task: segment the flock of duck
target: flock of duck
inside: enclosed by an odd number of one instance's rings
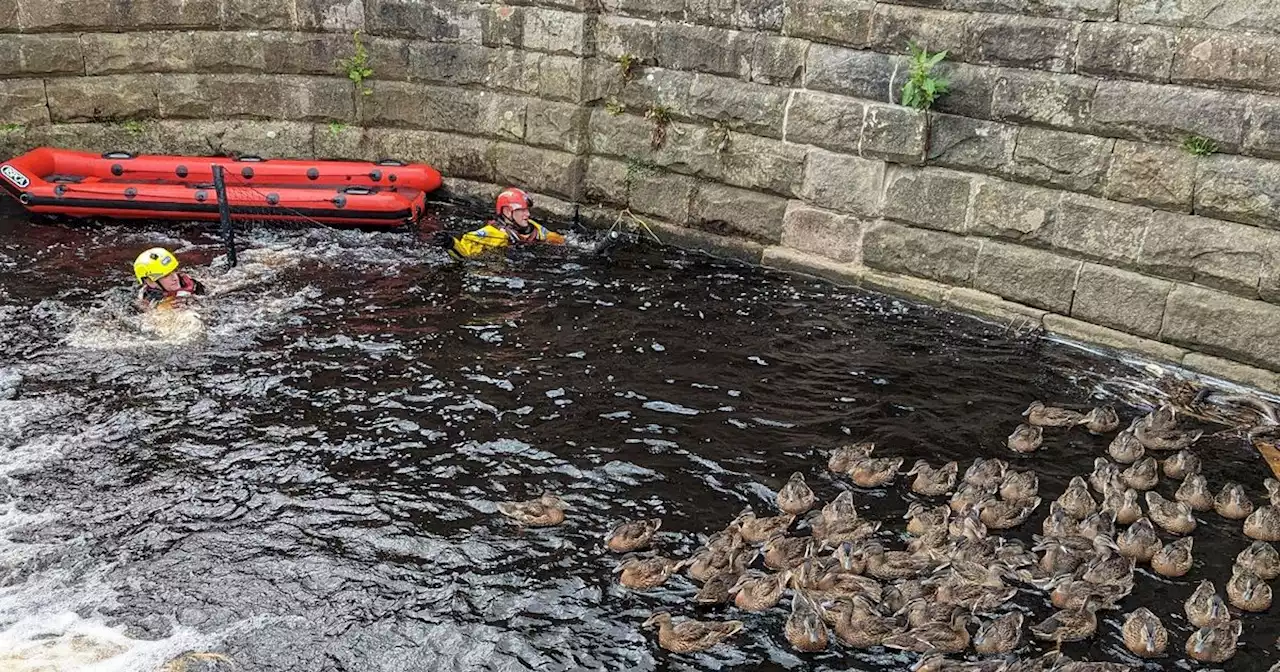
[[[1022,527],[1042,505],[1036,472],[1014,470],[1005,460],[976,458],[961,475],[957,461],[934,467],[922,459],[903,472],[904,458],[877,457],[870,441],[841,447],[830,453],[827,468],[862,489],[888,488],[899,476],[911,478],[910,489],[919,496],[903,516],[907,540],[903,549],[890,549],[875,536],[885,522],[860,516],[851,489],[821,506],[802,473],[795,473],[776,494],[777,514],[761,515],[748,508],[685,560],[644,553],[662,526],[659,518],[621,523],[606,537],[607,550],[625,555],[616,568],[619,584],[636,591],[654,590],[681,570],[701,586],[694,600],[703,605],[730,604],[746,613],[771,610],[791,596],[783,633],[792,647],[801,652],[820,652],[835,644],[857,649],[880,647],[922,653],[914,671],[983,670],[990,672],[1129,670],[1125,664],[1071,661],[1060,653],[1062,643],[1091,639],[1097,631],[1099,610],[1116,610],[1133,589],[1138,564],[1166,577],[1183,577],[1193,568],[1195,512],[1214,511],[1224,518],[1243,521],[1243,533],[1256,541],[1237,556],[1224,598],[1212,581],[1203,580],[1184,606],[1187,621],[1197,628],[1181,648],[1189,659],[1218,664],[1234,656],[1246,614],[1268,611],[1272,601],[1270,581],[1280,576],[1280,554],[1270,542],[1280,541],[1280,481],[1265,479],[1269,500],[1256,506],[1239,483],[1225,483],[1215,495],[1201,473],[1201,461],[1190,449],[1203,433],[1180,428],[1175,407],[1166,404],[1118,433],[1090,474],[1074,477],[1063,494],[1050,503],[1033,545],[992,533]],[[1110,406],[1083,413],[1035,402],[1023,414],[1025,421],[1008,438],[1007,447],[1018,454],[1039,451],[1046,428],[1082,427],[1096,435],[1119,431],[1120,419]],[[674,652],[698,652],[725,642],[745,628],[742,620],[674,620],[668,612],[657,612],[643,626],[656,627],[659,646]],[[1121,631],[1125,646],[1138,657],[1157,658],[1170,656],[1170,634],[1156,614],[1144,607],[1125,614]],[[1022,660],[1012,655],[1024,639],[1024,614],[1011,604],[1019,586],[1044,592],[1058,612],[1025,629],[1032,637],[1056,644],[1050,654]],[[523,525],[548,526],[564,522],[566,503],[548,493],[532,501],[499,503],[499,512]],[[1161,477],[1181,482],[1172,501],[1153,491]],[[986,659],[963,661],[946,657],[971,650]],[[1159,531],[1175,538],[1165,545]]]

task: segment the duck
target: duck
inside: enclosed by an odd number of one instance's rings
[[[1007,447],[1013,451],[1026,454],[1034,452],[1040,448],[1043,442],[1043,427],[1026,424],[1021,424],[1007,437]]]
[[[1233,657],[1235,653],[1238,639],[1242,630],[1242,622],[1238,620],[1233,620],[1222,623],[1201,628],[1195,632],[1188,638],[1185,648],[1187,655],[1196,661],[1211,663],[1221,663]]]
[[[879,583],[872,578],[856,574],[840,571],[827,571],[806,579],[806,587],[814,596],[829,599],[850,598],[856,596],[863,596],[876,602],[880,601],[882,597],[882,589]]]
[[[1154,491],[1148,491],[1145,496],[1148,508],[1148,516],[1157,525],[1169,533],[1180,535],[1186,535],[1192,533],[1196,526],[1196,521],[1187,505],[1178,502],[1166,500]]]
[[[995,659],[979,661],[959,661],[948,658],[943,654],[933,653],[923,655],[913,666],[909,668],[910,672],[1030,672],[1021,670],[1014,670],[1009,667],[1010,663],[1002,659]],[[1043,668],[1035,668],[1037,672],[1042,672]]]
[[[1067,488],[1057,501],[1067,515],[1079,520],[1095,513],[1098,509],[1098,504],[1091,495],[1086,481],[1080,475],[1072,478]]]
[[[1253,512],[1254,506],[1247,496],[1242,485],[1232,482],[1228,482],[1214,500],[1214,510],[1222,517],[1235,520],[1245,519]]]
[[[939,559],[943,559],[950,553],[954,552],[954,545],[948,527],[936,527],[928,530],[924,533],[908,541],[906,548],[907,553]]]
[[[1108,455],[1119,464],[1131,464],[1143,458],[1145,454],[1145,448],[1137,439],[1132,429],[1126,429],[1118,434],[1108,446]]]
[[[882,600],[879,606],[882,613],[890,613],[897,617],[905,614],[909,605],[918,600],[927,603],[936,593],[936,584],[927,582],[921,579],[907,579],[886,586],[882,592]]]
[[[824,540],[838,532],[854,526],[858,523],[858,516],[851,491],[844,491],[835,499],[809,520],[809,525],[815,539]]]
[[[736,519],[739,524],[738,533],[745,542],[753,544],[759,544],[774,536],[782,535],[787,531],[795,520],[795,515],[785,513],[780,515],[768,517],[757,517],[749,507]]]
[[[887,580],[905,578],[911,578],[932,571],[938,563],[931,559],[900,552],[888,552],[880,543],[871,543],[864,550],[864,555],[866,559],[866,573],[878,579]]]
[[[750,612],[766,611],[776,606],[793,575],[789,570],[774,574],[768,574],[755,570],[747,570],[728,590],[737,608]]]
[[[1166,477],[1176,480],[1182,480],[1191,475],[1199,474],[1202,468],[1202,462],[1198,456],[1186,450],[1181,450],[1163,462],[1162,468]]]
[[[998,493],[1001,498],[1008,501],[1028,501],[1036,497],[1038,493],[1038,475],[1033,471],[1020,471],[1012,470],[1005,473],[1001,481]]]
[[[1074,535],[1077,529],[1078,521],[1067,514],[1060,502],[1056,500],[1050,503],[1049,512],[1042,524],[1042,530],[1045,537],[1064,537]]]
[[[682,567],[684,563],[664,556],[642,557],[630,555],[623,558],[614,571],[619,574],[619,581],[623,586],[635,590],[648,590],[661,586],[669,579],[671,575]]]
[[[741,573],[750,561],[752,556],[742,548],[734,548],[722,549],[710,546],[706,546],[693,553],[695,554],[681,565],[688,568],[688,576],[695,581],[705,583],[718,574],[725,573]]]
[[[1102,457],[1097,457],[1094,462],[1094,468],[1089,477],[1089,483],[1093,490],[1100,494],[1104,494],[1112,489],[1125,487],[1121,477],[1122,471],[1119,466]]]
[[[766,541],[761,548],[760,553],[767,568],[777,571],[781,571],[795,568],[806,558],[812,556],[814,549],[814,543],[813,538],[775,536]]]
[[[852,542],[842,542],[833,549],[831,556],[831,566],[845,572],[856,574],[861,574],[865,572],[866,562],[861,549]]]
[[[928,623],[885,639],[882,645],[887,648],[925,653],[933,652],[951,654],[962,652],[969,647],[970,637],[967,628],[969,617],[968,613],[961,609],[956,609],[949,622],[943,623]]]
[[[545,493],[538,498],[526,501],[514,502],[507,501],[497,503],[497,510],[503,515],[525,526],[532,527],[545,527],[561,525],[565,520],[565,510],[570,507],[559,496],[549,493]]]
[[[903,475],[908,476],[916,476],[910,488],[915,493],[926,496],[939,496],[947,494],[955,485],[958,475],[958,462],[952,461],[947,463],[941,467],[933,468],[924,460],[917,460],[912,469]]]
[[[1235,564],[1243,569],[1250,571],[1267,581],[1273,580],[1280,576],[1280,554],[1269,542],[1255,541],[1247,548],[1238,554]]]
[[[689,653],[707,650],[731,637],[741,631],[745,625],[740,621],[704,621],[689,619],[674,624],[671,615],[667,612],[657,612],[645,621],[642,627],[650,628],[656,625],[659,629],[658,640],[660,646],[669,651],[677,653]]]
[[[734,519],[724,529],[709,536],[703,548],[718,553],[726,553],[731,550],[740,549],[745,544],[741,532],[741,523],[738,519]]]
[[[1089,562],[1080,576],[1083,580],[1096,585],[1115,585],[1131,583],[1136,562],[1134,558],[1129,558],[1108,549],[1103,554]]]
[[[1015,528],[1023,524],[1041,503],[1041,499],[1037,497],[1029,501],[990,500],[977,506],[981,521],[988,529],[1002,530]]]
[[[986,491],[994,491],[999,485],[1008,469],[1008,465],[1005,461],[998,459],[975,458],[972,464],[967,468],[963,478],[964,483],[982,487]]]
[[[978,503],[986,500],[996,494],[998,487],[994,485],[978,485],[966,482],[960,485],[950,499],[948,503],[953,512],[959,513],[967,508],[971,508]]]
[[[796,590],[793,594],[791,613],[784,625],[784,633],[787,639],[797,651],[812,653],[825,650],[830,642],[827,627],[821,615],[821,609],[803,590]]]
[[[908,521],[906,530],[909,534],[920,536],[932,529],[940,527],[945,528],[953,510],[948,506],[927,507],[919,502],[913,502],[908,508],[907,513],[902,517]]]
[[[1165,546],[1152,557],[1150,561],[1152,570],[1165,577],[1176,578],[1186,575],[1191,569],[1193,562],[1193,537],[1183,537]]]
[[[1162,543],[1150,519],[1143,517],[1137,520],[1116,538],[1116,543],[1119,553],[1123,556],[1133,559],[1137,562],[1149,562],[1162,547]]]
[[[1202,580],[1193,593],[1184,603],[1184,610],[1188,621],[1197,628],[1201,628],[1221,623],[1230,619],[1230,614],[1226,604],[1216,591],[1214,583],[1208,580]]]
[[[1143,515],[1138,493],[1135,489],[1128,488],[1114,489],[1108,493],[1102,505],[1102,510],[1111,512],[1114,516],[1114,523],[1122,525],[1130,525]]]
[[[859,443],[841,446],[833,450],[828,459],[828,470],[835,473],[842,474],[846,473],[854,461],[870,456],[876,445],[872,442],[859,442]]]
[[[1037,565],[1043,576],[1052,577],[1072,573],[1086,560],[1084,554],[1063,542],[1062,538],[1051,538],[1043,540],[1032,549],[1043,553]]]
[[[1024,617],[1021,612],[1015,611],[1003,615],[991,621],[982,624],[973,640],[974,651],[981,655],[1006,654],[1017,648],[1021,641],[1021,633]]]
[[[990,500],[980,502],[967,506],[953,516],[948,523],[949,534],[955,538],[978,539],[987,537],[988,532],[985,525],[981,522],[979,507]]]
[[[1134,463],[1120,474],[1125,485],[1136,490],[1144,491],[1154,489],[1158,483],[1159,468],[1156,459],[1152,457],[1147,457]]]
[[[788,481],[777,493],[776,500],[779,509],[788,514],[798,516],[809,510],[815,503],[816,497],[811,488],[807,485],[803,474],[799,472],[794,472]]]
[[[1115,513],[1103,509],[1081,521],[1077,526],[1077,534],[1088,539],[1093,539],[1099,535],[1114,536],[1116,519]]]
[[[1256,574],[1237,565],[1233,569],[1232,577],[1227,584],[1226,588],[1227,598],[1230,605],[1243,611],[1254,612],[1261,612],[1266,611],[1270,608],[1272,600],[1272,588]]]
[[[1106,434],[1114,431],[1120,427],[1120,420],[1114,408],[1110,406],[1095,407],[1084,415],[1080,422],[1089,433],[1096,435]]]
[[[1246,518],[1243,529],[1245,535],[1256,540],[1271,542],[1280,541],[1280,507],[1272,505],[1258,507]]]
[[[1061,408],[1047,406],[1039,400],[1031,403],[1022,415],[1027,418],[1029,424],[1042,427],[1070,427],[1081,423],[1084,416],[1079,412]]]
[[[1195,474],[1187,477],[1179,487],[1174,496],[1175,500],[1186,505],[1193,511],[1206,511],[1213,510],[1215,505],[1214,498],[1208,487],[1205,477],[1199,474]]]
[[[731,589],[737,582],[741,575],[732,571],[725,571],[716,574],[707,580],[695,595],[694,600],[697,604],[710,605],[724,604],[732,600]]]
[[[661,519],[654,518],[652,519],[624,522],[613,529],[609,535],[606,544],[609,550],[618,553],[625,553],[637,551],[648,547],[652,539],[661,527]]]
[[[861,595],[852,597],[850,610],[836,620],[832,628],[838,640],[846,646],[857,649],[866,649],[882,645],[886,638],[901,633],[902,630],[894,619],[881,616],[867,599]]]
[[[1066,611],[1080,610],[1091,601],[1097,602],[1100,608],[1112,608],[1120,601],[1130,594],[1134,585],[1132,580],[1120,583],[1102,585],[1083,580],[1077,580],[1069,576],[1062,576],[1051,582],[1050,600],[1054,607]]]
[[[1203,435],[1203,431],[1189,431],[1179,430],[1175,427],[1163,428],[1153,427],[1150,423],[1139,421],[1133,425],[1134,434],[1138,441],[1148,450],[1162,452],[1172,452],[1186,449],[1199,440]]]
[[[1265,478],[1264,485],[1268,494],[1268,498],[1272,506],[1280,506],[1280,480],[1272,478]]]
[[[1060,648],[1061,643],[1080,641],[1093,636],[1097,629],[1097,620],[1096,611],[1101,605],[1097,598],[1090,597],[1080,609],[1059,611],[1038,624],[1030,628],[1033,635],[1039,639],[1057,642]]]
[[[839,523],[832,527],[813,530],[815,540],[819,542],[822,548],[833,548],[846,541],[852,542],[862,540],[875,534],[883,526],[881,521],[862,520],[858,521]]]
[[[1122,629],[1122,638],[1129,651],[1142,658],[1156,658],[1165,656],[1168,644],[1168,633],[1158,617],[1145,607],[1140,607],[1126,616]]]
[[[855,460],[846,473],[856,486],[866,488],[876,488],[888,486],[894,481],[905,459],[901,457],[895,458],[866,458]]]

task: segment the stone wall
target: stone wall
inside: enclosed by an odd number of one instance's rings
[[[508,4],[447,0],[0,0],[0,155],[40,145],[178,153],[250,152],[269,156],[396,157],[433,163],[455,191],[487,197],[497,184],[516,183],[539,193],[542,205],[562,215],[578,202],[605,223],[627,210],[672,240],[932,302],[1154,357],[1277,391],[1280,386],[1280,140],[1280,2],[1233,0],[528,0]],[[895,105],[907,70],[906,41],[951,53],[943,67],[953,90],[928,114]],[[353,54],[358,29],[374,73],[365,96],[337,64]],[[1214,140],[1219,153],[1198,158],[1179,147],[1190,134]]]

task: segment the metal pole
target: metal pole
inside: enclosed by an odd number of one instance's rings
[[[226,246],[229,266],[234,268],[237,264],[237,259],[234,235],[234,230],[230,216],[230,211],[226,191],[224,176],[224,167],[215,163],[212,167],[215,189],[219,208],[219,212],[222,231]]]

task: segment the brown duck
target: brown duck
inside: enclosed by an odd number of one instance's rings
[[[1017,648],[1021,641],[1021,630],[1024,618],[1022,612],[1014,611],[981,625],[973,641],[974,651],[981,655],[1006,654]]]
[[[1040,639],[1060,643],[1080,641],[1092,637],[1097,629],[1097,622],[1096,611],[1101,605],[1096,598],[1089,598],[1081,609],[1060,611],[1052,615],[1040,623],[1031,627],[1032,634]]]
[[[1136,462],[1121,473],[1121,478],[1126,486],[1141,491],[1152,490],[1158,483],[1158,476],[1159,470],[1157,460],[1152,457],[1147,457]]]
[[[829,457],[828,468],[831,472],[842,474],[846,473],[854,460],[868,457],[874,450],[874,442],[860,442],[860,443],[843,446],[836,448]]]
[[[1233,606],[1244,611],[1253,612],[1261,612],[1266,611],[1270,608],[1272,600],[1272,590],[1270,586],[1254,573],[1237,565],[1233,569],[1232,577],[1226,587],[1228,602]]]
[[[1175,427],[1165,428],[1153,427],[1150,422],[1140,421],[1133,425],[1134,435],[1147,450],[1155,451],[1170,452],[1186,449],[1202,437],[1203,431],[1188,431],[1180,430]]]
[[[911,578],[932,571],[938,563],[931,559],[900,552],[888,552],[879,543],[870,543],[864,550],[867,567],[867,573],[876,578],[884,580],[904,578]]]
[[[1108,455],[1119,464],[1131,464],[1143,458],[1146,450],[1137,439],[1132,429],[1126,429],[1118,434],[1108,447]]]
[[[1070,427],[1081,423],[1084,417],[1081,413],[1061,408],[1047,406],[1039,401],[1035,401],[1021,414],[1027,418],[1029,424],[1042,427]]]
[[[1168,644],[1168,633],[1158,617],[1146,608],[1139,608],[1127,615],[1122,630],[1123,641],[1128,649],[1137,656],[1145,658],[1155,658],[1165,656]]]
[[[825,650],[830,642],[827,627],[821,615],[821,608],[802,590],[796,590],[793,594],[791,613],[784,625],[784,634],[795,650],[810,653]]]
[[[1214,509],[1215,503],[1213,494],[1209,490],[1205,477],[1199,474],[1189,476],[1184,480],[1175,493],[1175,500],[1184,504],[1194,511],[1209,511]]]
[[[895,458],[865,458],[854,461],[847,473],[854,484],[864,488],[877,488],[889,485],[893,482],[905,459],[900,457]]]
[[[906,531],[910,534],[918,536],[923,535],[931,529],[939,527],[945,528],[952,512],[951,508],[947,506],[928,507],[918,502],[912,502],[903,518],[908,520]]]
[[[615,527],[609,535],[606,544],[609,550],[618,553],[625,553],[640,550],[648,547],[652,539],[661,527],[661,519],[655,518],[653,519],[626,522]]]
[[[1193,537],[1184,537],[1165,546],[1151,558],[1151,568],[1160,575],[1173,578],[1184,576],[1190,571],[1193,563]]]
[[[894,619],[881,616],[864,596],[854,596],[851,602],[852,608],[833,624],[833,630],[838,640],[846,646],[857,649],[866,649],[882,645],[885,639],[902,632]]]
[[[1004,460],[976,458],[963,475],[963,482],[980,487],[989,492],[994,492],[1001,482],[1008,469],[1008,465]]]
[[[1202,466],[1200,458],[1188,451],[1182,450],[1164,461],[1162,468],[1166,477],[1176,480],[1182,480],[1191,475],[1200,473]]]
[[[1254,506],[1245,493],[1243,486],[1237,483],[1228,482],[1214,500],[1214,509],[1221,516],[1228,519],[1241,520],[1246,518],[1254,511]]]
[[[764,543],[761,549],[761,553],[766,567],[776,571],[781,571],[791,569],[799,565],[806,558],[812,556],[814,549],[812,538],[775,536]]]
[[[1227,605],[1217,593],[1213,582],[1208,580],[1202,580],[1194,592],[1184,603],[1184,608],[1188,621],[1197,628],[1201,628],[1226,622],[1230,617]]]
[[[1089,485],[1096,492],[1104,495],[1111,490],[1126,487],[1121,477],[1122,469],[1116,464],[1111,462],[1105,458],[1099,457],[1094,460],[1094,468],[1089,477]]]
[[[958,475],[958,463],[954,461],[949,462],[940,467],[935,468],[930,466],[925,460],[918,460],[910,471],[906,472],[904,476],[916,476],[911,485],[912,492],[926,496],[939,496],[947,494],[955,485]]]
[[[992,497],[997,491],[997,485],[977,485],[970,483],[962,483],[949,500],[949,506],[953,512],[958,513]]]
[[[1106,434],[1117,430],[1120,425],[1120,420],[1114,408],[1110,406],[1104,406],[1093,409],[1082,418],[1080,424],[1083,424],[1089,433],[1097,435]]]
[[[1236,651],[1237,642],[1242,630],[1242,621],[1234,620],[1201,628],[1195,632],[1188,638],[1185,648],[1187,655],[1197,661],[1211,663],[1221,663],[1233,657]]]
[[[1036,497],[1038,493],[1038,475],[1033,471],[1021,471],[1009,470],[1002,478],[999,489],[999,495],[1002,499],[1015,502],[1022,501],[1028,501]]]
[[[969,616],[963,609],[956,609],[949,623],[929,623],[885,639],[883,645],[888,648],[926,653],[934,652],[951,654],[961,652],[969,647],[970,637],[967,628]]]
[[[746,611],[754,612],[765,611],[774,607],[779,601],[792,576],[791,572],[786,571],[776,574],[768,574],[753,570],[749,570],[743,574],[729,590],[729,594],[733,596],[734,603],[737,607]]]
[[[806,512],[814,505],[816,498],[813,492],[805,482],[803,474],[799,472],[795,472],[777,494],[776,499],[779,509],[788,514],[797,516]]]
[[[1270,542],[1280,541],[1280,507],[1271,505],[1257,507],[1246,519],[1243,528],[1244,534],[1253,539]]]
[[[1000,530],[1012,529],[1021,525],[1029,518],[1031,514],[1041,504],[1041,499],[1037,497],[1028,502],[999,500],[990,500],[978,505],[981,522],[989,529]]]
[[[1088,485],[1082,477],[1077,476],[1072,479],[1067,488],[1057,501],[1066,514],[1077,520],[1082,519],[1098,511],[1098,504],[1090,494]]]
[[[1280,577],[1280,554],[1269,542],[1256,541],[1238,555],[1236,559],[1236,566],[1252,572],[1265,581],[1270,581]]]
[[[1021,424],[1007,437],[1007,446],[1010,450],[1021,453],[1032,453],[1039,449],[1043,442],[1043,427],[1026,424]]]
[[[1108,493],[1102,505],[1102,511],[1109,511],[1114,514],[1114,523],[1122,525],[1131,525],[1143,515],[1138,492],[1130,488],[1114,489]]]
[[[632,555],[624,558],[614,571],[619,574],[619,582],[623,585],[634,590],[647,590],[655,588],[665,583],[675,571],[679,570],[683,563],[663,556],[658,556],[643,558]]]
[[[762,543],[771,537],[783,534],[787,531],[795,519],[795,515],[787,514],[762,518],[755,515],[749,508],[740,515],[737,520],[740,526],[738,531],[743,541],[754,544]]]
[[[518,502],[499,502],[496,509],[503,515],[525,526],[534,527],[557,526],[565,521],[565,509],[569,508],[567,503],[554,494],[546,493],[536,499]]]
[[[736,584],[741,575],[730,571],[715,574],[707,580],[695,595],[694,601],[700,604],[708,605],[723,604],[733,600],[729,590]]]
[[[1151,520],[1164,530],[1173,534],[1184,535],[1192,533],[1196,526],[1196,521],[1187,505],[1177,502],[1166,500],[1154,491],[1148,491],[1145,496],[1148,507],[1148,515]]]
[[[649,628],[655,625],[659,628],[658,640],[661,647],[669,651],[680,653],[698,652],[711,648],[741,631],[743,627],[742,621],[725,621],[721,622],[687,619],[679,623],[673,623],[670,613],[658,612],[645,621],[642,627]]]

